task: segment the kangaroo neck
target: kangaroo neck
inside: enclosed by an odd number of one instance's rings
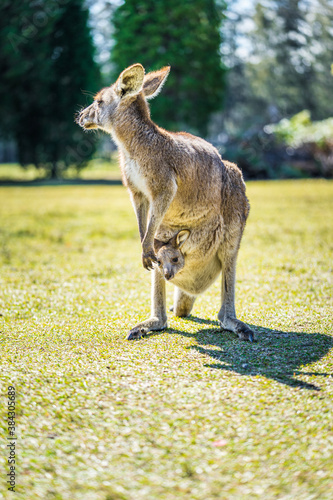
[[[136,158],[146,151],[148,145],[151,152],[156,144],[159,134],[157,127],[150,118],[148,109],[144,99],[140,96],[128,106],[125,112],[122,112],[120,118],[115,121],[113,128],[113,134],[117,144],[126,154],[132,158]]]

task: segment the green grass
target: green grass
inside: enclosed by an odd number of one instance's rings
[[[91,160],[85,168],[79,171],[74,167],[70,167],[65,171],[61,173],[62,178],[67,179],[77,179],[94,180],[98,179],[117,180],[121,178],[120,172],[117,159],[117,153],[114,153],[109,161],[98,159]],[[6,164],[0,164],[0,182],[7,181],[27,181],[42,180],[48,177],[46,170],[42,168],[38,169],[33,165],[29,165],[24,168],[15,163],[8,163]]]
[[[0,188],[0,219],[1,407],[5,410],[7,385],[15,385],[17,392],[17,437],[18,471],[16,496],[6,490],[5,477],[8,467],[4,456],[0,498],[86,500],[148,500],[273,499],[290,500],[331,499],[333,490],[332,283],[332,181],[249,182],[248,193],[252,207],[239,257],[236,303],[239,318],[254,326],[257,343],[240,342],[233,333],[220,331],[216,322],[220,299],[218,282],[197,301],[190,319],[177,319],[169,313],[169,329],[133,343],[125,340],[128,329],[150,314],[150,275],[141,268],[141,252],[134,214],[125,188],[116,186],[14,187]],[[5,415],[2,419],[4,444],[7,436]],[[172,304],[172,286],[168,284],[168,305]]]

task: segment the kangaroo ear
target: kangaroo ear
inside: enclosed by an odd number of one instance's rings
[[[181,247],[183,244],[188,238],[190,234],[190,231],[186,229],[187,230],[183,230],[179,231],[176,237],[176,241],[177,247]]]
[[[163,86],[170,71],[170,65],[157,71],[151,72],[146,75],[144,79],[143,87],[144,93],[147,99],[151,99],[155,97],[161,90]]]
[[[160,249],[165,245],[165,242],[159,241],[161,240],[154,239],[153,247],[154,247],[155,254],[157,254]]]
[[[145,71],[141,64],[134,64],[123,71],[118,78],[115,85],[115,89],[118,94],[122,97],[135,95],[141,91],[144,79],[144,75]]]

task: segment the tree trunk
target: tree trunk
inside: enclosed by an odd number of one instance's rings
[[[57,179],[58,177],[58,170],[57,163],[58,162],[54,161],[52,163],[51,172],[50,170],[50,175],[51,179]]]

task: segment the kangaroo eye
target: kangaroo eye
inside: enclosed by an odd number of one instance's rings
[[[173,264],[174,263],[177,263],[178,262],[178,258],[176,257],[172,259]]]
[[[157,260],[157,264],[160,266],[161,265],[161,261],[159,260]]]
[[[102,105],[103,103],[103,101],[102,100],[98,100],[97,103],[98,105]]]

